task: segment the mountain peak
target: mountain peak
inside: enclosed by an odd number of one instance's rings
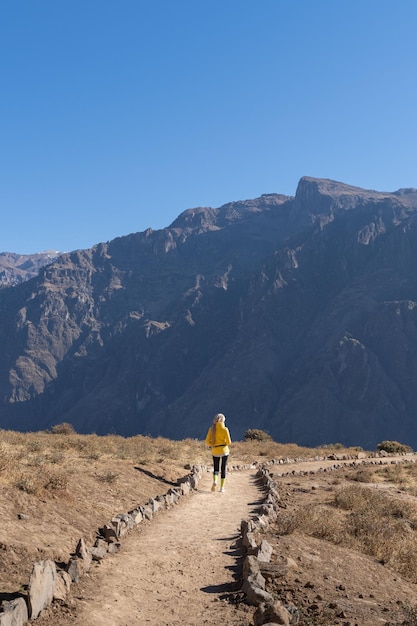
[[[300,179],[297,189],[292,214],[293,221],[305,225],[318,222],[322,225],[334,219],[335,214],[362,207],[367,204],[371,205],[384,204],[395,215],[394,219],[398,219],[397,213],[404,217],[410,209],[414,211],[417,207],[417,193],[412,189],[408,189],[397,192],[383,192],[365,189],[329,179],[322,179],[305,176]]]
[[[382,192],[360,188],[361,187],[354,186],[341,182],[329,179],[316,178],[305,176],[299,180],[295,199],[299,201],[319,195],[322,197],[330,197],[334,199],[342,197],[353,197],[356,201],[359,197],[367,200],[385,197],[391,195],[387,192]]]

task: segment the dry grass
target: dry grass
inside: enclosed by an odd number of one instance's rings
[[[79,460],[101,461],[113,459],[126,461],[134,465],[146,466],[155,464],[174,467],[179,471],[190,465],[211,463],[210,453],[202,441],[191,439],[175,441],[160,437],[155,438],[139,435],[128,438],[115,435],[100,436],[94,435],[80,435],[72,432],[68,429],[55,427],[54,432],[21,433],[13,431],[0,431],[0,484],[14,486],[23,491],[34,494],[41,494],[43,490],[64,491],[68,486],[68,476],[76,472]],[[233,443],[231,459],[231,463],[251,463],[255,460],[262,461],[281,458],[303,458],[328,454],[332,451],[329,447],[317,449],[302,448],[294,444],[281,444],[271,441],[246,441]],[[114,482],[118,475],[110,470],[108,474],[101,474],[97,479],[107,482]]]
[[[335,493],[333,501],[326,505],[314,504],[281,514],[277,527],[278,534],[288,534],[295,531],[353,549],[373,557],[382,563],[390,567],[412,582],[417,583],[417,503],[408,499],[399,499],[390,494],[357,484],[340,487]]]
[[[383,481],[394,485],[399,489],[413,496],[417,496],[417,464],[399,464],[395,465],[392,465],[382,469],[379,469],[376,475],[377,480]]]
[[[19,433],[12,431],[0,431],[0,484],[12,486],[33,493],[43,489],[62,489],[64,485],[64,476],[72,474],[77,471],[77,464],[79,460],[101,461],[110,459],[127,461],[134,465],[165,464],[184,469],[184,465],[205,462],[205,451],[199,443],[193,440],[174,442],[167,439],[138,436],[127,438],[110,435],[102,437],[96,435],[56,434],[40,432],[36,433]]]
[[[346,538],[350,538],[353,544],[359,547],[361,551],[376,558],[381,562],[388,565],[413,582],[417,582],[417,504],[409,500],[398,499],[389,494],[371,489],[357,486],[351,486],[340,491],[335,498],[335,505],[349,512],[345,520]]]
[[[376,474],[374,470],[369,467],[362,467],[356,471],[345,476],[350,480],[362,483],[370,483],[375,482],[376,478]]]
[[[342,454],[355,454],[359,450],[356,448],[344,448],[337,444],[314,448],[301,447],[294,443],[283,444],[272,441],[265,441],[250,440],[242,442],[234,442],[232,447],[231,462],[233,463],[236,458],[240,462],[245,462],[249,463],[255,460],[262,462],[267,460],[278,459],[285,459],[312,458],[318,456],[323,457],[333,453]]]

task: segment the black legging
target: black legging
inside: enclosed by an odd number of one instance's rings
[[[219,473],[220,463],[220,459],[221,461],[221,478],[224,479],[226,478],[226,470],[228,459],[228,455],[224,455],[226,456],[218,457],[214,457],[213,455],[214,474],[218,474]]]

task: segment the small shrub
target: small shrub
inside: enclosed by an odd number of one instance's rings
[[[101,482],[113,483],[117,479],[119,475],[115,472],[108,470],[103,474],[97,477],[97,479]]]
[[[405,620],[402,624],[402,626],[417,626],[417,605],[406,604],[401,607],[404,613],[404,616]]]
[[[85,454],[86,458],[93,460],[99,460],[101,457],[100,453],[98,450],[94,450],[92,449],[86,455]]]
[[[372,492],[368,489],[361,487],[358,485],[353,485],[351,486],[345,487],[336,493],[334,500],[336,506],[344,510],[359,510],[361,511],[373,505],[375,506],[375,500],[379,499],[379,494]]]
[[[51,464],[62,464],[65,460],[65,454],[59,451],[55,451],[50,455],[49,460]]]
[[[392,454],[402,454],[409,453],[413,451],[411,447],[405,444],[402,444],[396,441],[385,440],[379,443],[376,448],[378,452],[383,451]]]
[[[342,443],[336,442],[337,443],[324,444],[320,447],[324,450],[329,450],[327,449],[334,450],[340,450],[345,449],[345,447]]]
[[[34,455],[29,457],[27,457],[27,464],[30,468],[32,466],[35,467],[39,467],[45,464],[45,458],[43,455],[39,454],[38,455]]]
[[[374,482],[374,474],[372,470],[368,467],[365,467],[360,469],[353,474],[351,476],[350,473],[347,477],[351,480],[364,483],[369,483]]]
[[[405,490],[413,484],[412,478],[403,466],[399,464],[393,466],[391,465],[387,467],[380,473],[385,481],[393,483],[399,488]]]
[[[61,491],[67,489],[69,483],[68,478],[65,474],[61,473],[52,474],[48,476],[46,483],[44,485],[45,489],[55,491]]]
[[[337,543],[341,542],[339,538],[341,533],[340,526],[337,517],[334,512],[325,507],[312,505],[298,509],[297,514],[297,528],[305,534]]]
[[[175,442],[169,442],[168,440],[165,442],[160,444],[157,451],[162,458],[175,458],[176,454],[176,449]]]
[[[274,527],[275,532],[279,535],[288,535],[293,533],[297,529],[298,525],[298,521],[296,513],[288,511],[281,511],[276,520]]]
[[[72,437],[68,437],[68,442],[67,440],[68,447],[73,449],[77,451],[77,452],[84,453],[88,448],[88,446],[87,441],[88,441],[87,437],[79,436],[74,436]]]
[[[73,434],[76,432],[72,424],[65,422],[52,426],[50,433],[54,434],[65,434],[63,435]]]
[[[29,440],[26,447],[29,452],[37,452],[41,451],[42,447],[40,441],[34,440]]]
[[[272,438],[269,434],[264,431],[260,429],[248,429],[245,433],[244,437],[246,441],[250,440],[263,441],[272,441]]]
[[[34,495],[38,493],[40,489],[40,483],[32,476],[22,475],[15,481],[15,487],[20,490],[26,493]]]

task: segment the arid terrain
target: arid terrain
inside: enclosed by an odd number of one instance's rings
[[[304,465],[305,475],[287,476],[280,481],[284,509],[265,535],[275,550],[271,560],[282,573],[271,577],[266,588],[293,611],[293,622],[303,626],[312,624],[354,626],[398,625],[409,626],[417,624],[417,585],[415,543],[416,499],[386,479],[393,470],[399,476],[407,473],[407,466],[392,466],[390,458],[387,465],[363,469],[348,467],[331,471],[310,473],[312,464]],[[381,497],[381,507],[388,501],[393,506],[392,517],[399,527],[395,540],[393,527],[387,523],[386,527],[376,511],[369,509],[370,520],[366,520],[367,512],[339,509],[336,503],[342,494],[357,495],[363,489]],[[352,519],[355,515],[361,518],[355,528]],[[410,554],[403,553],[409,539]],[[364,536],[360,542],[361,522]],[[411,471],[415,471],[414,465],[410,465]]]
[[[266,575],[267,589],[289,609],[294,624],[411,626],[417,624],[417,538],[417,505],[415,499],[415,455],[371,460],[385,465],[351,463],[328,460],[267,465],[279,487],[281,501],[277,519],[263,535],[274,549]],[[121,551],[96,565],[77,584],[73,584],[68,599],[45,610],[36,622],[39,626],[100,625],[114,626],[228,624],[235,626],[252,626],[256,607],[248,606],[239,586],[243,554],[239,539],[240,522],[254,513],[265,495],[255,479],[255,470],[234,470],[229,473],[226,493],[212,492],[210,471],[205,473],[197,490],[167,511],[159,512],[151,522],[144,522],[122,539]],[[65,563],[81,536],[90,544],[98,528],[115,515],[166,491],[188,472],[189,463],[210,464],[210,456],[201,441],[173,442],[164,439],[81,436],[74,434],[20,434],[3,431],[1,439],[0,504],[2,514],[0,568],[1,598],[6,599],[24,590],[34,561],[49,558]],[[281,458],[307,458],[307,450],[270,443],[247,442],[234,445],[230,462],[235,465]],[[365,509],[359,498],[372,493]],[[327,451],[309,450],[311,458]]]

